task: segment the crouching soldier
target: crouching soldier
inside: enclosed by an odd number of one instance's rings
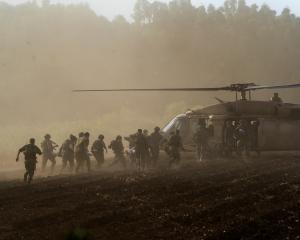
[[[16,160],[18,163],[20,153],[23,153],[25,158],[25,169],[26,171],[24,175],[24,182],[31,183],[32,179],[33,179],[34,173],[36,169],[37,158],[36,154],[41,155],[42,153],[40,149],[35,145],[35,140],[33,137],[31,140],[30,138],[30,143],[22,147],[18,152]]]

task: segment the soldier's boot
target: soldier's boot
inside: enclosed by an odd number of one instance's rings
[[[32,182],[33,176],[34,175],[29,175],[28,181],[28,185],[29,184]]]
[[[169,162],[169,169],[171,169],[176,160],[173,156]]]
[[[79,173],[79,171],[81,167],[82,163],[81,165],[81,162],[78,162],[76,168],[75,172],[78,173]]]
[[[47,163],[47,160],[43,159],[42,163],[42,167],[41,171],[44,172],[45,172],[46,167]]]
[[[24,182],[27,182],[28,174],[29,174],[27,170],[24,175]]]
[[[61,171],[60,171],[62,174],[65,170],[67,166],[67,161],[65,160],[63,160],[62,165]]]
[[[126,160],[124,159],[123,158],[121,162],[124,169],[128,168],[127,167]]]
[[[32,181],[34,174],[34,170],[30,170],[32,171],[29,171],[28,175],[29,175],[27,183],[30,184]]]
[[[54,160],[52,160],[51,170],[51,174],[53,174],[55,169],[56,162],[55,158]]]
[[[69,163],[70,167],[70,172],[73,173],[75,164],[74,165],[74,161],[71,160]]]

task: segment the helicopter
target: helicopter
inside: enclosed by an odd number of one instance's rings
[[[163,135],[167,138],[173,131],[179,130],[181,135],[184,147],[191,150],[195,148],[193,136],[199,126],[199,122],[204,122],[211,131],[211,135],[209,139],[209,145],[213,152],[221,152],[225,149],[224,130],[228,121],[235,123],[245,121],[249,123],[256,122],[257,126],[255,134],[257,141],[257,148],[260,152],[267,151],[295,151],[300,150],[300,104],[285,103],[278,99],[280,101],[257,101],[252,99],[252,92],[255,91],[269,89],[283,89],[300,88],[300,84],[277,85],[273,86],[262,85],[257,85],[253,83],[238,83],[223,87],[195,88],[168,88],[146,89],[111,89],[89,90],[74,90],[74,92],[138,92],[142,91],[155,92],[195,92],[206,91],[210,92],[217,91],[229,91],[235,93],[235,101],[229,102],[225,102],[217,98],[219,103],[199,109],[190,110],[177,116],[170,121],[162,130]]]

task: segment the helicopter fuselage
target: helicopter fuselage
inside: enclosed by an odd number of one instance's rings
[[[224,131],[227,121],[237,122],[241,120],[245,120],[249,122],[254,121],[258,122],[257,133],[257,146],[260,151],[291,151],[300,150],[300,105],[295,104],[260,101],[248,101],[240,100],[240,101],[224,103],[219,104],[192,111],[189,111],[174,118],[163,130],[166,137],[173,131],[179,129],[182,137],[185,148],[192,149],[196,146],[193,140],[193,136],[197,129],[199,120],[205,120],[207,125],[212,129],[209,144],[212,149],[221,150],[224,146]]]

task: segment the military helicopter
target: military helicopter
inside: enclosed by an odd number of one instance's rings
[[[233,122],[246,121],[249,123],[256,122],[257,126],[255,133],[257,141],[257,148],[261,151],[291,151],[300,150],[300,104],[285,103],[278,97],[270,101],[258,101],[252,100],[252,91],[268,89],[279,89],[300,88],[300,84],[294,84],[270,86],[262,86],[251,83],[244,83],[240,84],[233,84],[229,86],[208,88],[169,88],[147,89],[113,89],[91,90],[74,90],[74,92],[132,92],[147,91],[154,92],[158,91],[165,92],[176,92],[225,91],[230,91],[235,93],[235,101],[227,102],[217,99],[220,103],[200,109],[191,110],[177,116],[166,125],[162,130],[163,134],[167,137],[172,132],[178,129],[182,137],[185,148],[194,148],[193,136],[200,122],[204,122],[211,130],[211,136],[209,140],[210,148],[217,152],[221,151],[224,147],[224,131],[227,121]]]

